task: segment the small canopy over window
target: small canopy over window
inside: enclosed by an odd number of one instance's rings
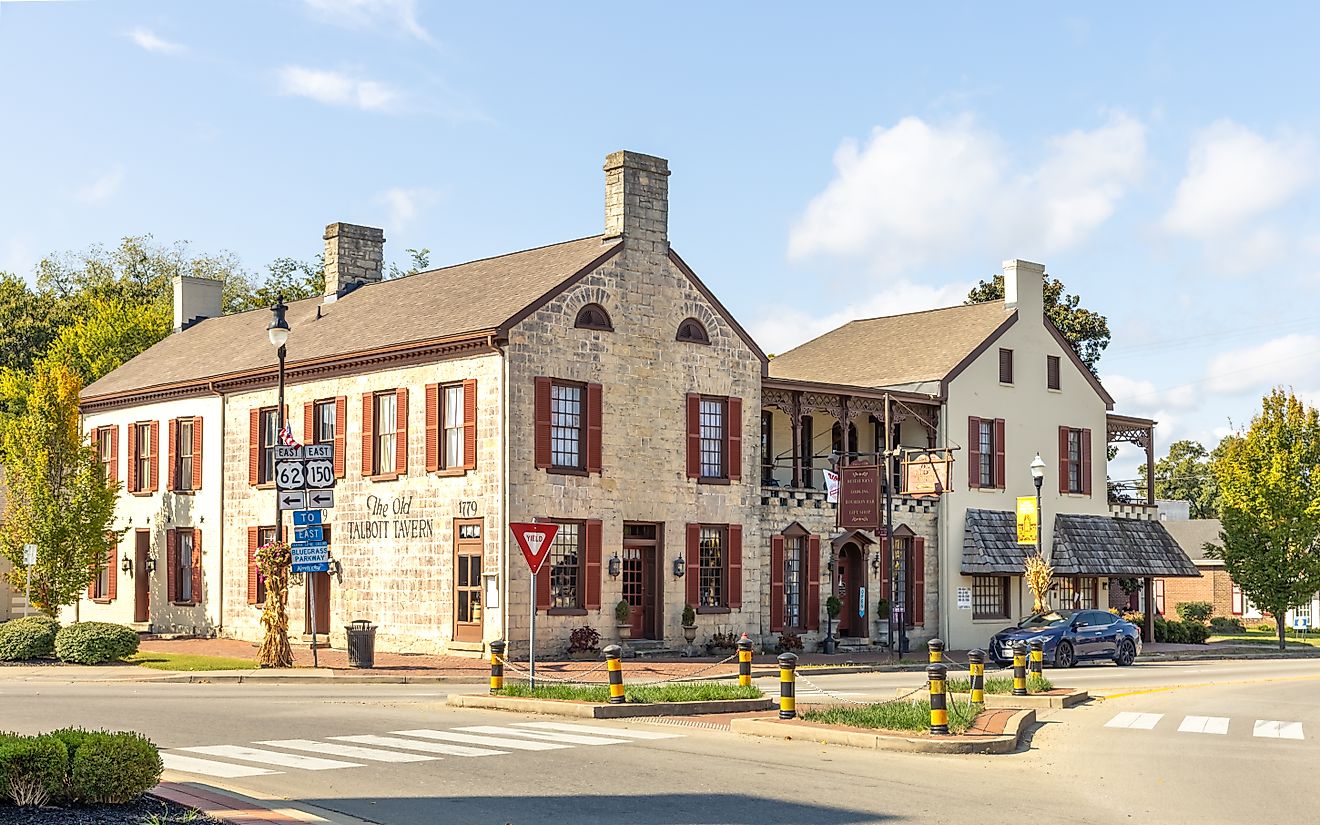
[[[688,318],[680,323],[676,338],[679,342],[687,342],[710,345],[710,339],[706,329],[702,323],[694,318]]]
[[[614,331],[610,319],[603,307],[595,303],[591,303],[582,307],[576,317],[575,324],[576,328],[606,331]]]

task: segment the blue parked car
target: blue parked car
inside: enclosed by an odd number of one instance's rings
[[[1012,662],[1014,645],[1018,640],[1029,644],[1034,640],[1042,641],[1044,661],[1060,668],[1072,667],[1077,661],[1110,659],[1120,666],[1131,665],[1141,650],[1141,634],[1137,626],[1106,611],[1058,609],[1033,614],[1012,627],[1006,628],[991,638],[989,657],[999,664]]]

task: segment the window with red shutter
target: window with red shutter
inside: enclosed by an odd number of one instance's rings
[[[688,478],[699,478],[701,474],[701,446],[700,409],[701,395],[690,393],[686,397],[686,423],[687,427],[686,450],[686,473]]]
[[[735,481],[740,480],[742,467],[742,432],[743,428],[742,399],[735,397],[728,397],[726,407],[726,440],[725,451],[727,459],[727,474],[729,479]]]
[[[374,444],[374,394],[365,392],[362,396],[362,423],[361,446],[361,473],[364,478],[369,478],[374,474]]]
[[[150,475],[150,480],[149,489],[153,492],[160,490],[159,477],[159,422],[153,420],[150,424],[150,442],[151,446]]]
[[[167,599],[172,603],[178,602],[178,562],[177,535],[176,531],[171,529],[166,532]]]
[[[967,439],[968,453],[968,487],[974,489],[981,487],[982,472],[981,465],[981,421],[979,417],[969,416],[968,421],[968,435]]]
[[[203,418],[195,417],[192,422],[192,441],[193,451],[191,467],[192,477],[192,490],[197,491],[202,488],[203,450]]]
[[[1005,435],[1006,423],[1004,419],[995,419],[993,432],[994,444],[994,482],[992,486],[1002,490],[1006,487],[1006,439]]]
[[[925,541],[923,537],[917,536],[912,539],[912,574],[913,580],[912,591],[913,595],[912,616],[912,624],[919,626],[924,625],[924,614],[925,592],[924,584],[925,576]]]
[[[111,452],[111,456],[109,464],[111,481],[119,481],[118,459],[119,455],[119,426],[115,425],[110,428]]]
[[[473,379],[467,379],[462,383],[463,393],[463,451],[464,455],[463,470],[475,470],[477,466],[477,381]]]
[[[178,442],[177,435],[178,419],[169,419],[167,423],[168,458],[167,475],[168,490],[175,491],[179,490],[178,455]]]
[[[820,611],[821,580],[820,571],[821,549],[820,537],[816,535],[809,535],[807,541],[806,618],[806,630],[818,630],[820,625]]]
[[[334,399],[334,408],[335,422],[333,442],[334,452],[334,473],[337,478],[344,478],[346,474],[346,440],[347,418],[347,400],[345,396],[339,396]]]
[[[700,605],[699,577],[700,565],[700,546],[701,524],[687,524],[685,534],[685,602],[697,609]]]
[[[781,535],[775,535],[771,537],[770,562],[770,631],[775,632],[781,632],[785,626],[785,600],[784,591],[785,569],[785,537]]]
[[[395,463],[394,470],[400,476],[407,475],[409,446],[408,439],[408,388],[400,388],[395,391],[396,397],[396,430]]]
[[[727,552],[726,577],[727,587],[726,606],[734,610],[741,609],[742,603],[742,537],[743,527],[739,524],[732,524],[727,527]]]
[[[303,408],[303,423],[302,442],[304,445],[315,444],[315,402],[309,401],[304,403]]]
[[[259,528],[249,526],[247,536],[247,604],[252,605],[262,604],[264,600],[260,592],[262,589],[256,559],[256,553],[259,546]]]
[[[191,571],[192,579],[191,603],[195,605],[201,604],[203,600],[203,593],[202,589],[203,583],[201,529],[192,529],[192,567]]]
[[[261,451],[261,409],[254,408],[249,411],[249,454],[248,481],[250,485],[255,486],[260,483]]]

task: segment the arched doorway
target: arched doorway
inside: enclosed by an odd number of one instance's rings
[[[838,623],[838,633],[839,637],[864,638],[869,637],[867,610],[867,586],[865,552],[858,542],[849,540],[843,543],[838,552],[835,571],[834,594],[840,598],[842,605]]]

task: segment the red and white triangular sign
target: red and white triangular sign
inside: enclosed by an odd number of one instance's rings
[[[548,556],[550,548],[559,529],[559,525],[551,523],[510,523],[510,528],[529,565],[532,575],[537,574]]]

